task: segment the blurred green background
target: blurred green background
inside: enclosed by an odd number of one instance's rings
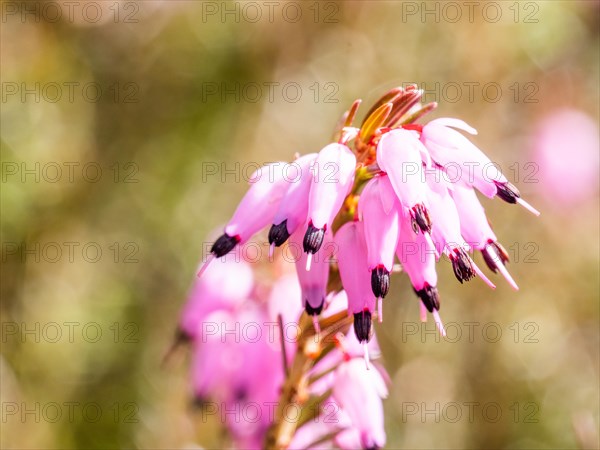
[[[522,289],[515,293],[496,275],[498,289],[490,292],[479,279],[461,287],[446,264],[439,267],[443,319],[463,334],[453,343],[412,328],[418,320],[418,306],[406,277],[398,276],[385,303],[385,322],[376,328],[393,385],[385,405],[389,448],[598,448],[599,383],[598,230],[598,184],[577,201],[557,203],[545,185],[569,187],[569,180],[539,178],[526,163],[534,161],[535,131],[543,117],[561,108],[576,108],[598,123],[599,2],[590,1],[490,2],[274,2],[126,1],[46,3],[2,1],[1,33],[2,285],[1,448],[177,448],[220,445],[219,429],[192,412],[186,360],[161,368],[159,363],[170,342],[196,266],[212,237],[229,218],[247,185],[221,169],[292,158],[295,152],[317,151],[329,141],[335,123],[356,97],[368,105],[393,86],[414,82],[426,89],[425,100],[441,103],[434,117],[460,117],[480,131],[475,140],[542,213],[540,219],[500,201],[483,201],[497,234],[514,261],[508,266]],[[556,148],[555,155],[567,168],[578,149]]]

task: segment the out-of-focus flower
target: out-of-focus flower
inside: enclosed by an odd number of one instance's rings
[[[533,170],[539,167],[539,182],[534,183],[539,195],[544,196],[549,204],[554,205],[561,210],[574,208],[584,201],[597,198],[599,182],[599,165],[600,145],[599,130],[596,121],[582,111],[571,109],[560,109],[553,112],[541,120],[533,136],[533,159],[538,165],[530,164],[530,170],[524,176],[531,175],[531,179],[526,181],[533,182],[537,177]],[[524,167],[522,172],[529,168]]]
[[[232,311],[248,299],[254,287],[254,274],[249,263],[243,260],[236,262],[234,258],[226,258],[216,262],[206,269],[203,277],[195,279],[186,303],[181,314],[179,331],[186,339],[194,339],[201,331],[202,320],[213,311],[220,310]],[[235,279],[236,283],[231,283],[231,279]]]
[[[192,342],[192,385],[195,397],[199,402],[208,403],[225,419],[225,424],[238,448],[260,448],[270,422],[268,410],[277,400],[284,377],[280,338],[273,333],[269,314],[279,314],[278,298],[283,294],[298,295],[297,284],[292,280],[283,278],[270,292],[264,289],[250,291],[247,287],[228,281],[225,291],[229,298],[202,295],[203,307],[195,310],[194,320],[197,331]],[[210,266],[200,280],[203,284],[210,283],[212,289],[218,291],[224,287],[223,281],[216,274],[222,270],[220,261]],[[227,263],[227,272],[236,274],[236,267],[251,270],[246,262],[233,260]],[[257,410],[257,420],[245,420],[239,411],[247,411],[249,407]],[[263,292],[266,297],[261,299],[253,298],[257,292]],[[209,286],[204,286],[204,292],[210,292]],[[287,301],[299,299],[286,298]]]
[[[340,365],[336,371],[333,392],[333,398],[348,415],[354,428],[359,432],[361,448],[366,449],[382,448],[385,444],[386,437],[384,426],[383,406],[381,399],[387,397],[387,388],[384,380],[378,370],[366,370],[362,361],[356,358],[352,358]]]

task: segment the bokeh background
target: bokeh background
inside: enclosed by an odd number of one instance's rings
[[[456,343],[437,339],[435,333],[414,333],[404,324],[417,322],[418,308],[406,277],[398,276],[386,301],[385,323],[376,329],[393,385],[385,404],[388,448],[598,448],[599,383],[598,208],[599,3],[595,1],[466,2],[296,2],[248,3],[173,1],[39,3],[2,1],[1,32],[2,285],[1,442],[2,448],[152,448],[217,447],[223,442],[215,422],[203,423],[191,407],[188,362],[184,355],[164,368],[159,362],[171,342],[181,306],[208,242],[228,219],[246,188],[244,180],[221,169],[290,158],[297,152],[316,151],[329,141],[335,123],[356,97],[372,103],[388,88],[414,81],[427,90],[425,99],[441,103],[434,116],[461,117],[480,131],[475,140],[543,214],[538,218],[504,202],[484,200],[488,215],[513,260],[509,267],[522,290],[514,292],[496,275],[498,289],[490,292],[480,280],[459,286],[448,267],[441,267],[442,318],[463,333]],[[459,404],[463,415],[457,421],[448,404]],[[52,403],[60,405],[63,417],[55,419]],[[421,416],[438,403],[441,413]]]

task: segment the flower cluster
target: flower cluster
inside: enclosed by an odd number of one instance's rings
[[[368,342],[372,333],[373,313],[382,321],[382,299],[388,294],[391,274],[399,266],[408,276],[421,305],[422,319],[429,310],[443,334],[443,326],[439,317],[440,297],[437,288],[436,263],[444,257],[450,261],[456,278],[462,283],[478,276],[491,287],[495,287],[475,263],[471,255],[474,250],[480,251],[487,266],[494,272],[500,272],[514,289],[518,286],[505,268],[509,256],[496,238],[476,193],[522,206],[537,215],[537,211],[522,199],[518,191],[479,148],[462,133],[477,134],[475,129],[459,119],[441,118],[422,124],[417,122],[437,104],[420,105],[422,92],[414,86],[389,90],[368,112],[360,128],[352,125],[360,103],[358,99],[343,117],[334,141],[316,153],[299,156],[292,164],[298,176],[289,176],[289,164],[273,163],[258,170],[252,177],[250,187],[221,236],[212,246],[211,255],[200,274],[212,259],[222,257],[269,225],[268,239],[272,250],[288,241],[302,246],[303,254],[296,262],[297,273],[302,289],[302,303],[308,315],[313,316],[316,328],[329,290],[331,274],[337,271],[348,300],[348,313],[353,316],[356,336],[360,343]]]

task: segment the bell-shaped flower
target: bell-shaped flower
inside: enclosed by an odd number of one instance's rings
[[[421,140],[428,150],[433,160],[444,169],[456,171],[457,178],[466,185],[475,187],[486,196],[493,198],[497,193],[496,182],[501,184],[509,182],[500,171],[483,152],[454,128],[460,129],[474,135],[478,132],[462,120],[450,118],[440,118],[427,123],[423,128],[421,135]]]
[[[303,227],[301,227],[290,237],[290,248],[294,254],[296,270],[302,293],[302,304],[308,315],[313,316],[315,325],[317,324],[316,317],[322,311],[327,293],[327,287],[330,265],[330,260],[334,247],[330,231],[325,231],[323,244],[315,255],[309,254],[302,251],[303,239]],[[306,269],[308,257],[313,260],[311,270]]]
[[[430,233],[432,225],[426,203],[426,194],[427,188],[423,171],[422,152],[428,153],[414,131],[402,129],[395,129],[383,135],[379,142],[377,149],[377,163],[382,170],[387,173],[392,186],[406,214],[410,216],[416,231],[418,227],[424,233]]]
[[[271,223],[289,184],[284,175],[285,162],[276,162],[265,166],[254,172],[250,179],[251,186],[242,199],[232,217],[226,226],[223,235],[216,240],[211,249],[211,254],[215,257],[219,258],[230,252],[236,245],[245,243],[256,233]],[[210,261],[209,259],[204,265],[199,274],[200,276]]]
[[[388,393],[385,381],[378,370],[367,370],[359,358],[353,358],[341,364],[336,371],[335,378],[335,384],[333,388],[333,398],[350,418],[353,426],[359,432],[361,448],[366,449],[382,449],[386,441],[386,436],[384,428],[384,417],[382,399],[387,397]]]
[[[369,181],[361,193],[358,205],[359,216],[364,224],[364,231],[367,249],[367,258],[368,268],[371,272],[371,287],[374,295],[379,299],[383,298],[388,294],[390,283],[390,273],[393,267],[395,252],[399,237],[399,220],[401,208],[391,184],[387,176],[378,176]],[[379,314],[379,321],[383,318]]]
[[[471,247],[481,251],[485,261],[489,268],[495,272],[499,271],[511,286],[518,291],[518,286],[504,265],[508,262],[508,255],[497,239],[487,219],[484,209],[472,188],[466,187],[459,184],[454,184],[452,190],[450,191],[460,218],[460,223],[461,233],[465,240]]]
[[[491,287],[496,288],[487,278],[467,253],[470,249],[461,234],[460,218],[454,201],[450,194],[447,184],[443,177],[443,173],[439,169],[435,168],[426,172],[426,177],[428,188],[428,200],[431,213],[437,219],[432,231],[432,237],[438,251],[444,253],[451,261],[454,273],[459,282],[467,281],[478,275]]]
[[[231,311],[248,299],[254,287],[254,275],[249,263],[243,260],[237,261],[228,258],[217,261],[207,268],[203,277],[195,279],[180,317],[179,328],[180,338],[193,339],[201,333],[202,322],[210,312],[222,309]],[[232,279],[237,282],[231,283]]]
[[[287,190],[273,219],[273,224],[269,232],[269,244],[278,247],[282,245],[306,220],[308,209],[309,195],[313,177],[313,170],[312,166],[317,156],[316,152],[302,156],[289,165],[290,170],[286,170],[286,177],[289,183]]]
[[[348,296],[348,312],[354,315],[354,325],[356,336],[361,343],[367,343],[371,337],[372,323],[372,315],[375,305],[375,298],[371,289],[369,272],[367,262],[367,252],[362,222],[353,221],[345,224],[335,233],[335,239],[337,254],[333,256],[337,261],[343,286]]]
[[[347,146],[336,143],[332,143],[323,148],[319,153],[314,163],[313,176],[309,195],[308,214],[308,227],[305,234],[303,243],[304,251],[313,254],[317,252],[322,245],[325,232],[331,225],[334,218],[342,206],[345,198],[352,187],[356,166],[356,158],[354,154]]]
[[[452,118],[439,118],[430,122],[423,127],[421,135],[421,140],[429,152],[433,160],[445,170],[453,173],[465,185],[474,187],[487,197],[492,198],[496,196],[509,203],[519,203],[535,215],[539,215],[538,211],[522,199],[517,188],[508,181],[501,171],[483,152],[456,129],[462,130],[473,135],[477,134],[476,130],[461,120]]]
[[[437,253],[431,242],[421,233],[415,236],[411,231],[412,224],[405,218],[401,223],[400,237],[396,253],[401,265],[408,276],[415,292],[421,301],[422,305],[433,315],[441,334],[445,333],[438,311],[440,307],[439,293],[437,287],[437,273],[435,267]],[[421,315],[422,320],[426,320],[426,316]]]

